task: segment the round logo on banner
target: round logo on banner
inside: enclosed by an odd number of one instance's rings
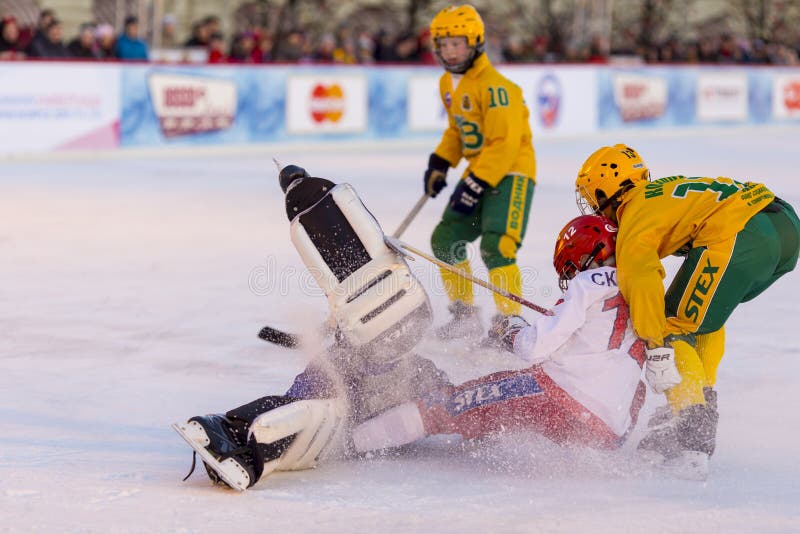
[[[340,85],[334,83],[330,85],[318,84],[314,86],[311,95],[310,109],[312,118],[315,122],[320,123],[327,121],[335,123],[341,119],[344,113],[345,105],[344,93]]]
[[[538,106],[539,117],[542,124],[546,127],[551,127],[555,126],[559,115],[561,95],[561,86],[557,78],[551,74],[547,74],[541,78],[538,84],[536,99]]]
[[[786,84],[783,90],[784,104],[789,111],[800,111],[800,82],[796,81],[793,81]]]

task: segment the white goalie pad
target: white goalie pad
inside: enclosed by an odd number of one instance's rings
[[[291,226],[291,238],[306,266],[328,298],[331,314],[349,344],[369,351],[386,359],[392,359],[410,350],[418,341],[430,325],[432,314],[427,293],[410,271],[404,257],[386,246],[382,229],[376,220],[363,204],[352,187],[347,184],[339,184],[316,204],[293,219]]]
[[[256,418],[250,427],[249,433],[260,443],[268,444],[292,435],[297,435],[292,443],[280,457],[265,464],[262,477],[276,470],[282,471],[308,469],[315,465],[328,446],[335,442],[344,425],[346,411],[344,401],[337,399],[314,399],[297,401],[269,411]]]

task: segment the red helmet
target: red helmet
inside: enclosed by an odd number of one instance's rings
[[[618,228],[610,219],[599,215],[583,215],[573,219],[561,230],[555,247],[553,263],[559,278],[559,285],[562,290],[566,290],[568,281],[576,276],[578,272],[586,270],[595,264],[604,265],[615,253],[616,236]]]

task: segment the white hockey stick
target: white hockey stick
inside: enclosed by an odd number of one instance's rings
[[[461,277],[522,305],[528,308],[548,316],[554,314],[551,310],[540,306],[528,300],[507,291],[479,278],[465,271],[438,259],[396,238],[387,236],[385,239],[386,245],[400,253],[407,251],[423,258],[442,268],[454,273]]]

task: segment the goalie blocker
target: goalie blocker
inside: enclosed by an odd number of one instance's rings
[[[427,294],[410,271],[404,258],[386,245],[381,227],[349,184],[337,185],[329,180],[311,177],[300,167],[289,165],[280,172],[280,184],[286,195],[286,211],[291,222],[290,231],[291,239],[307,268],[328,299],[330,312],[340,331],[343,341],[351,348],[370,355],[370,361],[379,364],[388,362],[400,357],[415,345],[432,322],[432,313]]]

